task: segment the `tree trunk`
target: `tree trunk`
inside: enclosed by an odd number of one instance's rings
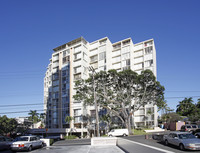
[[[131,127],[130,116],[129,115],[128,120],[127,124],[128,122],[127,126],[128,124],[128,129],[129,135],[133,135],[133,133]]]

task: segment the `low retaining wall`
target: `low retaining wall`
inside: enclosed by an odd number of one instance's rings
[[[115,145],[116,147],[117,142],[117,138],[115,137],[93,137],[95,138],[91,138],[91,146],[101,146],[104,145],[102,146],[109,145]]]
[[[46,138],[42,139],[39,140],[43,141],[46,145],[47,147],[50,146],[50,139],[44,139]]]

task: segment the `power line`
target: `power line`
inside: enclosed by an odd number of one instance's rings
[[[0,107],[12,107],[25,106],[32,105],[30,106],[35,105],[44,105],[44,103],[35,103],[31,104],[24,104],[10,105],[0,105]]]
[[[200,92],[200,91],[167,91],[167,90],[164,92]]]
[[[182,97],[165,97],[165,99],[172,99],[185,98],[189,98],[187,97],[191,98],[189,97],[194,98],[198,98],[199,97],[200,99],[200,96],[186,96]]]
[[[8,112],[0,113],[1,114],[8,114],[21,113],[25,113],[30,112],[30,110],[28,111],[20,111],[12,112]],[[38,111],[45,111],[43,110],[35,110]]]
[[[34,96],[41,95],[39,96],[44,96],[44,94],[42,93],[38,93],[32,94],[32,93],[29,95],[25,94],[21,93],[23,94],[11,94],[0,96],[0,98],[2,98],[6,97],[11,98],[8,96],[20,97],[21,96],[25,97]]]
[[[34,72],[39,73],[45,72],[45,70],[22,70],[24,71],[20,70],[22,71],[19,70],[17,71],[6,71],[2,72],[1,70],[0,75],[3,74],[7,74],[5,73],[9,74],[13,73],[11,74],[16,73],[36,73]]]
[[[25,103],[23,104],[8,105],[0,105],[0,107],[9,107],[22,106],[35,105],[43,105],[46,103]],[[198,98],[199,97],[200,99],[200,96],[186,96],[182,97],[164,97],[167,99],[172,99],[185,98],[189,98],[187,97],[191,98],[189,97],[194,98]]]
[[[6,112],[0,113],[1,114],[8,114],[19,113],[23,113],[30,112],[30,110],[28,111],[22,111],[10,112]],[[57,108],[55,109],[47,109],[50,110],[66,110],[66,108]],[[47,111],[44,109],[42,110],[34,110],[37,111]],[[69,108],[68,106],[67,108]]]

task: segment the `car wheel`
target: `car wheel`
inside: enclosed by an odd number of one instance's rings
[[[112,135],[109,135],[109,137],[112,137]]]
[[[40,146],[40,148],[43,148],[44,146],[43,142]]]
[[[180,144],[179,146],[180,150],[185,150],[185,148],[183,144]]]
[[[29,146],[28,151],[31,151],[32,150],[32,146]]]
[[[127,136],[124,132],[123,137]]]
[[[168,140],[165,140],[165,145],[169,145]]]

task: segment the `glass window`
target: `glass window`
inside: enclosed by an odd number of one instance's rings
[[[106,52],[103,52],[99,54],[99,61],[106,59]]]
[[[98,60],[98,56],[96,55],[91,57],[90,58],[90,62],[94,62]]]
[[[80,116],[81,114],[81,109],[75,109],[74,112],[74,116]]]
[[[153,52],[153,47],[151,46],[146,48],[145,49],[145,54],[149,54]]]

